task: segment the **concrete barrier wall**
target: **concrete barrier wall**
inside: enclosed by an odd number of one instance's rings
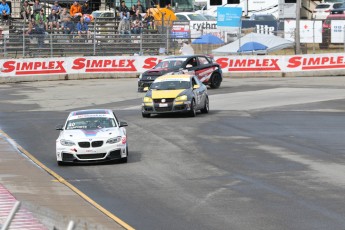
[[[0,60],[0,83],[18,82],[25,81],[60,80],[107,78],[135,78],[141,73],[152,68],[166,56],[117,56],[115,57],[77,57],[29,59],[22,59]],[[224,77],[305,77],[328,76],[345,76],[345,56],[341,53],[335,54],[296,55],[284,56],[223,56],[214,58],[216,62],[220,65],[223,71]]]

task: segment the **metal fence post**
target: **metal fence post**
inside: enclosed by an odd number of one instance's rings
[[[315,54],[315,18],[313,21],[313,54]]]
[[[142,35],[143,37],[143,33],[140,33],[140,51],[139,55],[142,56],[143,54],[143,49],[142,44],[143,40]]]
[[[166,30],[166,42],[167,40],[166,45],[166,54],[170,55],[169,54],[169,26],[168,26],[170,23],[167,25]]]
[[[96,38],[95,40],[96,33],[96,29],[97,17],[94,21],[94,26],[93,41],[93,46],[94,44],[93,49],[93,56],[97,55],[96,54]]]
[[[53,45],[52,32],[50,34],[50,56],[53,57]]]
[[[344,36],[344,52],[345,50],[345,24],[343,28]]]
[[[23,36],[22,34],[23,38],[23,51],[22,54],[23,52],[23,57],[25,57],[25,28],[26,20],[25,18],[23,25]]]
[[[7,34],[5,35],[4,36],[3,42],[4,50],[4,57],[7,57],[7,49],[6,45],[7,41],[6,42],[7,38]]]
[[[17,201],[16,201],[14,205],[11,210],[11,211],[6,220],[4,224],[1,229],[2,230],[7,230],[9,228],[12,221],[21,204],[21,202]]]

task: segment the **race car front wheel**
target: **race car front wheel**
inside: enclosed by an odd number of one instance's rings
[[[142,113],[142,117],[147,118],[151,117],[150,116],[150,113]]]
[[[208,113],[209,111],[209,101],[208,97],[206,97],[205,102],[203,109],[201,109],[201,112],[204,113]]]
[[[195,117],[196,115],[196,106],[194,98],[191,103],[190,108],[191,109],[189,113],[190,118],[191,117]]]
[[[66,163],[62,161],[57,161],[58,166],[62,166],[66,165]]]
[[[210,87],[216,89],[214,88],[219,88],[221,83],[221,77],[219,73],[215,73],[211,76],[210,83]]]

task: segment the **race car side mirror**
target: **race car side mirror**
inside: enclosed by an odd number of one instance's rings
[[[56,128],[56,130],[63,130],[63,125],[57,125]]]
[[[188,68],[192,68],[193,66],[191,64],[187,64],[186,66],[187,70]]]
[[[144,87],[143,90],[145,92],[147,92],[149,89],[149,87]]]
[[[127,122],[121,121],[119,123],[119,127],[124,127],[128,126]]]
[[[199,89],[200,87],[200,86],[196,84],[196,85],[193,86],[193,89]]]

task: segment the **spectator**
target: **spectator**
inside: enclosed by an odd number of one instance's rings
[[[169,2],[166,3],[166,8],[174,12],[174,10],[171,6],[171,3]]]
[[[121,4],[119,12],[120,10],[120,16],[121,20],[125,15],[127,19],[129,19],[130,15],[130,13],[128,7],[126,5],[125,1],[122,1]]]
[[[7,21],[7,23],[10,18],[10,8],[8,4],[7,5],[6,0],[2,0],[0,6],[0,10],[1,22],[3,25],[4,21]]]
[[[139,10],[136,10],[136,12],[132,17],[132,19],[133,23],[136,19],[140,19],[138,20],[142,21],[142,17],[140,13],[139,14]]]
[[[136,18],[134,22],[133,20],[132,27],[132,33],[135,34],[141,34],[143,26],[142,21],[137,18]]]
[[[80,20],[77,25],[77,29],[78,35],[79,37],[86,36],[88,39],[90,32],[88,26],[88,24],[84,21],[84,17],[81,17]]]
[[[147,29],[154,29],[154,18],[151,11],[149,10],[148,10],[143,20],[145,24]]]
[[[145,13],[146,12],[145,9],[141,4],[140,0],[137,1],[136,10],[139,10],[140,15],[141,13]]]
[[[31,20],[29,23],[29,28],[26,34],[32,36],[32,37],[36,37],[37,39],[38,48],[43,48],[44,44],[44,39],[46,34],[45,27],[44,23],[42,19],[39,19],[39,21]]]
[[[64,30],[65,24],[67,21],[67,17],[70,17],[71,18],[70,14],[67,13],[67,9],[65,8],[63,8],[61,13],[60,16],[61,25],[61,29]]]
[[[130,14],[130,18],[131,18],[135,15],[136,11],[136,6],[134,5],[132,5],[130,11],[129,10]]]
[[[76,22],[78,21],[79,22],[82,15],[82,10],[78,0],[75,0],[73,4],[70,8],[70,14],[73,20]]]
[[[52,12],[54,9],[56,13],[58,16],[62,13],[62,7],[60,6],[58,1],[55,1],[53,6],[51,8]]]
[[[32,9],[30,5],[28,4],[28,0],[25,0],[21,6],[21,15],[24,20],[29,20],[30,22],[31,18],[31,13]]]
[[[71,17],[69,14],[66,18],[66,20],[64,24],[63,31],[63,33],[67,35],[68,37],[68,41],[70,42],[72,38],[72,34],[74,33],[75,29],[75,25],[73,21],[72,22]]]
[[[40,12],[38,13],[40,14],[36,14],[36,19],[35,17],[36,22],[40,21],[41,19],[43,23],[44,23],[46,31],[48,28],[47,18],[45,14],[44,15],[44,11],[42,8]]]
[[[56,29],[59,29],[59,25],[58,16],[55,10],[53,8],[51,12],[51,13],[48,17],[48,25],[51,30],[53,30],[54,27],[56,27]]]
[[[131,25],[130,24],[129,20],[125,15],[120,22],[118,28],[118,29],[119,34],[130,34]]]
[[[39,0],[35,0],[35,2],[32,8],[33,8],[33,18],[36,18],[37,14],[39,14],[42,9],[42,5],[41,5]]]
[[[92,14],[92,10],[89,5],[89,1],[87,0],[83,3],[85,4],[82,6],[82,12],[83,16],[85,14]]]

